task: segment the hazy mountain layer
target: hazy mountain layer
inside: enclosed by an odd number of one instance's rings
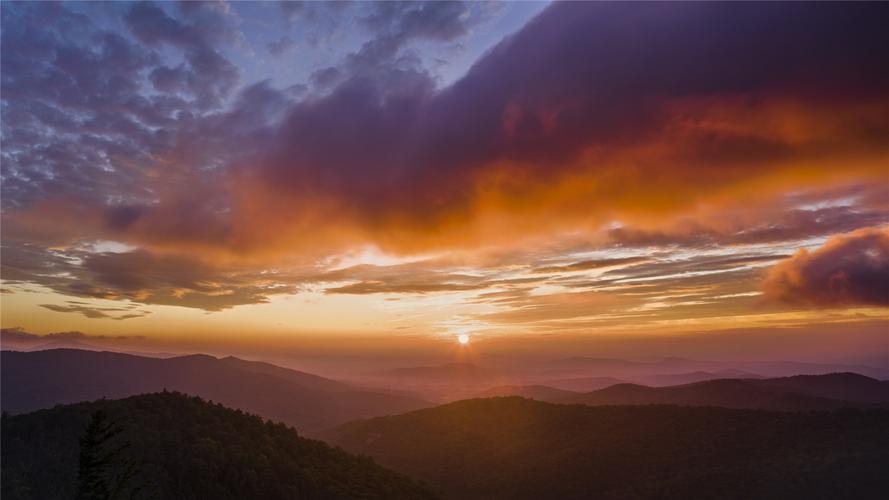
[[[427,402],[408,396],[356,389],[348,385],[321,377],[264,363],[246,361],[231,357],[220,359],[205,355],[193,355],[166,359],[152,358],[109,352],[97,352],[65,349],[30,352],[2,352],[2,409],[11,413],[20,413],[61,404],[93,400],[104,397],[117,398],[169,389],[199,396],[292,425],[304,432],[340,424],[358,418],[399,413],[427,406]]]
[[[716,406],[730,408],[781,410],[789,411],[831,409],[849,407],[866,407],[876,405],[889,405],[889,387],[877,380],[851,373],[839,373],[824,375],[810,375],[769,379],[723,379],[666,387],[651,387],[633,384],[621,384],[580,395],[563,398],[557,402],[593,405],[628,405],[671,404],[689,406]]]

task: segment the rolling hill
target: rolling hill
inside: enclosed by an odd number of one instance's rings
[[[693,383],[719,379],[747,379],[764,378],[757,374],[741,370],[726,369],[711,372],[707,371],[699,371],[684,373],[647,375],[643,375],[632,377],[632,382],[651,386],[667,386]]]
[[[247,361],[229,357],[221,359],[205,355],[195,355],[161,359],[114,353],[62,349],[31,352],[3,352],[0,383],[3,409],[11,413],[21,413],[62,404],[106,398],[118,398],[168,389],[198,396],[295,426],[303,433],[344,423],[357,418],[400,413],[430,405],[424,401],[409,396],[359,389],[325,378],[264,363]]]
[[[889,393],[879,381],[860,375],[848,373],[791,377],[771,379],[721,379],[667,387],[651,387],[633,384],[620,384],[584,394],[564,399],[558,402],[592,405],[635,405],[668,404],[688,406],[716,406],[720,407],[793,411],[843,408],[848,407],[865,407],[881,403],[889,403]]]
[[[75,498],[78,475],[79,440],[94,411],[100,410],[123,431],[109,441],[105,451],[126,445],[119,460],[132,462],[135,474],[125,493],[141,487],[142,491],[126,498],[229,499],[345,499],[434,498],[425,488],[404,476],[378,466],[367,458],[354,456],[320,442],[300,437],[292,428],[178,393],[165,392],[131,397],[123,400],[104,400],[54,408],[17,416],[2,416],[2,498],[10,500],[50,500]]]
[[[772,389],[825,398],[867,403],[882,403],[889,402],[889,386],[884,382],[860,374],[846,372],[827,375],[805,375],[748,381],[754,385]]]
[[[627,383],[627,381],[610,377],[581,377],[579,378],[572,378],[548,380],[541,383],[543,385],[573,392],[588,392],[623,383]]]
[[[405,414],[352,422],[324,435],[327,441],[354,452],[370,455],[383,465],[427,482],[436,494],[455,499],[708,498],[883,498],[889,483],[889,410],[846,410],[827,412],[797,413],[672,406],[598,407],[553,404],[510,397],[467,400]]]
[[[563,390],[552,387],[540,385],[507,385],[494,387],[483,392],[478,395],[479,398],[509,396],[518,396],[529,399],[552,402],[557,402],[580,395],[576,392]]]

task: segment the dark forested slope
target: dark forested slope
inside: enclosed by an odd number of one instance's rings
[[[402,415],[353,422],[329,433],[326,438],[350,451],[368,454],[384,465],[427,482],[434,491],[448,498],[500,498],[504,499],[587,498],[881,498],[889,488],[889,412],[882,410],[844,410],[804,413],[670,406],[595,407],[546,403],[514,397],[462,401]]]
[[[354,456],[318,441],[302,438],[289,427],[181,394],[168,392],[58,407],[29,414],[2,417],[2,496],[4,500],[27,499],[74,499],[77,486],[79,439],[94,412],[100,409],[122,428],[111,447],[129,443],[123,454],[135,464],[136,475],[131,485],[145,487],[137,498],[182,499],[267,499],[432,498],[431,494],[412,480],[377,465],[369,458]]]

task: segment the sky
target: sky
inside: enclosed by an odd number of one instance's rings
[[[539,350],[553,356],[573,353],[599,338],[625,355],[659,353],[717,356],[740,348],[749,357],[785,358],[842,356],[889,362],[889,39],[887,3],[515,3],[87,2],[2,2],[2,149],[2,253],[0,319],[5,332],[43,334],[74,331],[94,339],[122,338],[164,347],[265,346],[379,352],[427,346],[451,350],[459,335],[469,335],[475,348]]]

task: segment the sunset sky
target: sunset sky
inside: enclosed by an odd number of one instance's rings
[[[150,341],[234,344],[353,340],[360,350],[376,341],[387,349],[470,336],[470,346],[525,344],[571,355],[579,338],[626,339],[633,352],[649,353],[638,339],[731,332],[733,346],[753,343],[772,356],[794,359],[801,344],[826,355],[849,347],[859,358],[889,356],[889,3],[826,4],[612,3],[84,3],[2,2],[2,326],[38,334],[78,330],[89,336],[125,336]],[[716,355],[720,343],[706,340],[707,350],[685,342],[692,356]],[[787,331],[801,332],[787,344]]]

